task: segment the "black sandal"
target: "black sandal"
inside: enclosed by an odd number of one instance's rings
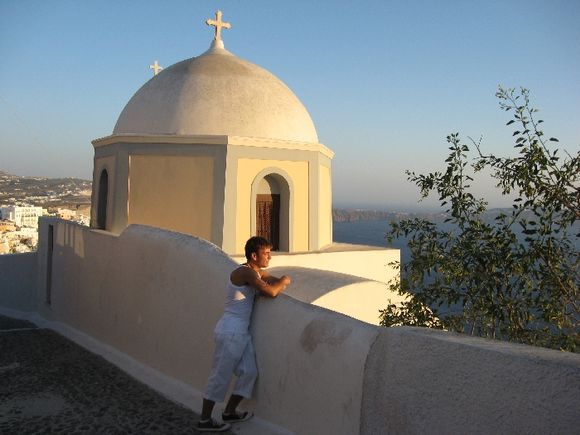
[[[235,412],[237,413],[231,414],[222,413],[222,420],[225,422],[235,423],[240,422],[246,421],[253,417],[253,413],[251,412],[243,412],[239,413]]]
[[[196,424],[196,429],[201,432],[222,432],[230,429],[231,425],[227,423],[219,423],[211,418],[207,420],[201,420]]]

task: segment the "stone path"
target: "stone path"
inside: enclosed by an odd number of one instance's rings
[[[195,434],[193,427],[199,416],[190,410],[166,399],[148,387],[135,380],[107,361],[48,329],[40,329],[30,322],[0,316],[0,434],[173,434]]]

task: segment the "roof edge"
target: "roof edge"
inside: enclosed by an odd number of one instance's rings
[[[296,150],[315,151],[320,153],[331,159],[334,157],[334,153],[331,149],[320,143],[285,140],[265,138],[225,135],[155,135],[133,134],[114,134],[107,136],[95,139],[91,142],[94,147],[98,148],[121,142],[130,143],[140,143],[145,144],[149,143],[192,144],[229,145],[265,148],[289,149]]]

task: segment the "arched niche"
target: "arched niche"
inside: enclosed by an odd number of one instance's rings
[[[291,179],[285,171],[277,168],[267,168],[259,173],[255,178],[252,184],[251,195],[251,235],[263,235],[271,241],[275,250],[289,252],[292,248],[292,229],[290,223],[290,218],[293,206],[292,190],[293,191]],[[264,227],[270,225],[269,231]]]
[[[99,176],[98,188],[97,211],[97,228],[104,230],[106,229],[107,221],[108,194],[109,190],[109,179],[107,169],[103,169]]]

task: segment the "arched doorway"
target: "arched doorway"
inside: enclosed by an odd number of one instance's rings
[[[277,174],[271,173],[258,180],[256,188],[254,201],[255,205],[255,235],[264,237],[272,243],[273,250],[280,251],[289,251],[289,187],[287,182],[281,175]]]
[[[97,212],[97,228],[104,230],[106,229],[107,213],[108,191],[108,173],[106,169],[102,169],[99,179],[98,201]]]

